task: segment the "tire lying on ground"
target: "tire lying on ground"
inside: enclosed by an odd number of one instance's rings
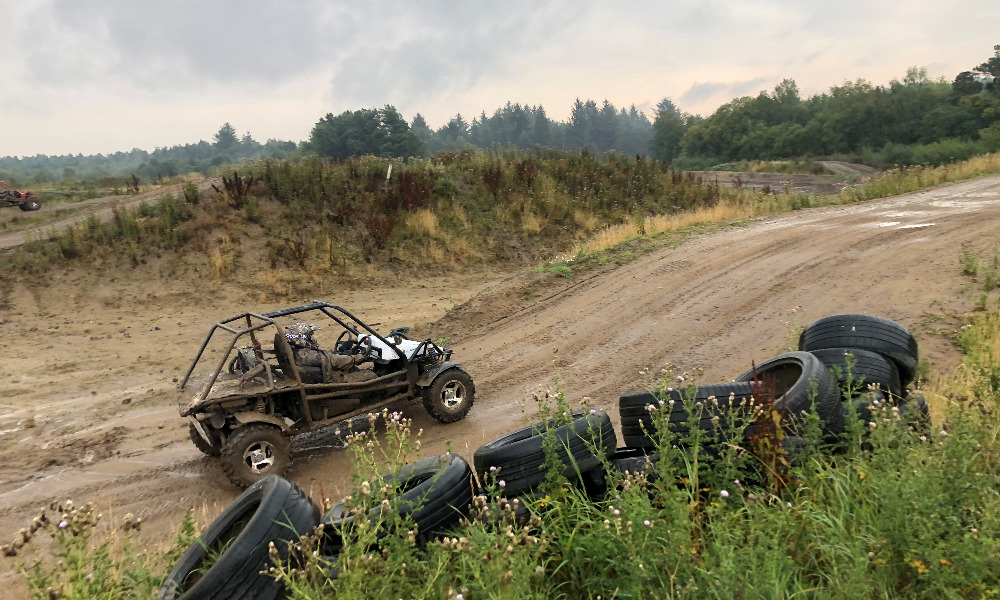
[[[798,433],[797,422],[801,420],[802,414],[814,408],[820,419],[823,432],[829,435],[837,435],[843,432],[843,411],[838,383],[819,359],[811,353],[799,351],[782,354],[766,360],[736,378],[736,382],[749,382],[758,379],[761,387],[753,387],[760,401],[769,397],[774,399],[774,406],[790,420],[790,432]]]
[[[659,454],[646,454],[644,449],[632,447],[619,448],[611,455],[610,460],[613,467],[618,471],[624,474],[652,473],[655,469],[659,458]]]
[[[401,515],[410,519],[417,528],[417,541],[425,542],[448,530],[467,514],[473,497],[472,471],[468,463],[456,454],[442,454],[417,461],[401,468],[398,474],[389,474],[382,477],[382,484],[391,484],[397,487],[398,493],[390,502],[390,506]],[[356,518],[344,503],[339,503],[322,515],[321,522],[324,526],[324,555],[336,555],[343,546],[341,532],[345,526],[350,527]],[[382,516],[383,506],[376,500],[368,512],[368,519],[376,523]],[[372,498],[378,498],[379,483],[372,486]]]
[[[915,431],[928,431],[931,424],[929,413],[929,409],[923,396],[918,393],[911,393],[906,401],[895,406],[895,410],[900,420]],[[883,395],[876,393],[870,393],[855,398],[849,404],[845,404],[845,417],[848,410],[853,410],[860,422],[865,425],[886,414],[879,411],[879,406],[887,410],[892,409],[892,405]]]
[[[475,451],[473,459],[476,472],[482,482],[486,482],[493,466],[496,470],[495,479],[504,481],[505,485],[501,490],[502,495],[510,497],[523,494],[535,488],[544,481],[546,474],[542,467],[545,461],[543,441],[546,430],[550,430],[558,442],[557,455],[564,467],[562,473],[568,479],[575,480],[578,473],[582,474],[600,466],[602,458],[612,455],[617,445],[617,439],[608,414],[603,411],[596,411],[592,414],[578,411],[571,414],[572,421],[556,427],[554,419],[523,428],[489,442]],[[591,449],[596,447],[598,455]]]
[[[269,544],[273,542],[281,558],[288,558],[288,542],[297,542],[300,536],[312,532],[319,522],[320,515],[317,507],[301,489],[279,476],[268,476],[247,489],[216,518],[181,557],[160,588],[159,600],[270,600],[282,593],[282,583],[262,573],[270,567]]]
[[[854,396],[870,391],[873,386],[890,395],[890,400],[902,397],[904,392],[900,380],[898,369],[893,362],[880,354],[866,350],[853,348],[828,348],[809,352],[820,360],[826,368],[832,370],[842,391],[849,378],[855,389]],[[853,362],[853,366],[848,365]]]
[[[719,438],[728,425],[729,416],[733,411],[749,419],[752,412],[750,401],[752,395],[752,384],[748,382],[738,382],[674,389],[663,393],[640,392],[625,394],[620,397],[619,402],[623,441],[628,448],[651,449],[655,447],[656,429],[650,406],[665,413],[664,419],[671,431],[682,437],[689,432],[691,424],[687,406],[693,402],[702,404],[696,425],[701,429],[712,432],[714,438]],[[719,417],[716,423],[712,420]]]
[[[833,348],[849,348],[866,350],[883,355],[894,363],[899,371],[901,387],[904,387],[914,379],[918,364],[918,348],[915,340],[905,327],[891,320],[875,316],[860,314],[844,314],[825,317],[813,322],[804,329],[800,336],[799,350],[809,352]]]

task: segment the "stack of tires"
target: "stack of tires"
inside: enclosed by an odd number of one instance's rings
[[[825,317],[813,322],[802,331],[799,340],[799,350],[811,353],[834,375],[843,392],[839,408],[842,422],[849,412],[854,412],[863,423],[873,420],[873,408],[880,406],[896,407],[902,419],[915,427],[926,427],[928,423],[928,408],[922,396],[911,392],[907,386],[915,379],[919,362],[918,346],[913,336],[900,324],[882,317],[860,314],[842,314]]]
[[[751,421],[753,411],[764,402],[782,412],[786,436],[781,442],[789,452],[802,447],[802,422],[805,415],[814,411],[826,439],[835,439],[844,433],[848,415],[853,412],[865,424],[874,418],[874,408],[882,406],[896,407],[901,417],[913,427],[927,427],[928,410],[924,399],[907,388],[917,374],[918,350],[915,339],[902,325],[881,317],[859,314],[844,314],[825,317],[810,324],[801,332],[798,350],[770,358],[739,375],[734,382],[668,390],[664,392],[639,392],[622,395],[619,400],[623,439],[628,449],[638,452],[655,449],[657,438],[656,423],[666,424],[678,438],[688,438],[693,426],[703,429],[702,448],[711,455],[715,444],[721,443],[717,432],[725,429],[727,419],[740,418]],[[757,427],[752,423],[743,431],[746,439],[757,433]],[[690,406],[696,406],[700,412],[693,421],[688,412]],[[653,412],[664,412],[657,419]]]

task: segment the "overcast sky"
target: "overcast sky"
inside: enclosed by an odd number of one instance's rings
[[[676,0],[609,3],[586,0],[429,1],[255,0],[0,0],[0,26],[4,40],[0,61],[0,155],[89,154],[209,141],[224,121],[262,142],[269,138],[303,141],[323,114],[393,104],[409,121],[419,111],[435,129],[459,111],[470,121],[484,109],[488,115],[508,101],[544,106],[551,119],[565,120],[574,98],[608,100],[619,107],[635,104],[649,115],[660,98],[669,97],[684,112],[707,115],[733,98],[771,89],[785,77],[797,81],[804,98],[858,77],[879,85],[904,76],[908,66],[926,67],[930,76],[951,79],[988,59],[1000,40],[1000,3],[996,0],[839,0]]]

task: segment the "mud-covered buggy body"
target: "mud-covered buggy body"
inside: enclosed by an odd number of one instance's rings
[[[395,328],[385,337],[343,308],[323,301],[314,303],[261,314],[246,312],[213,325],[179,387],[182,397],[180,416],[188,418],[191,439],[202,452],[221,457],[228,476],[239,485],[247,485],[271,473],[283,473],[290,463],[290,437],[318,430],[401,400],[420,398],[429,414],[445,424],[465,418],[474,401],[475,388],[471,377],[451,358],[452,352],[428,339],[420,341],[407,337],[408,328]],[[332,348],[325,351],[312,344],[306,350],[292,331],[301,321],[315,322],[327,337],[337,336]],[[357,364],[343,369],[330,365]]]

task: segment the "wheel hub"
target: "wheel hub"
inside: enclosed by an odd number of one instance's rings
[[[460,406],[464,403],[466,394],[465,387],[460,381],[452,381],[445,385],[442,391],[442,399],[445,406],[449,409],[454,409]]]
[[[274,464],[276,451],[273,445],[265,441],[259,441],[248,446],[243,455],[243,459],[252,472],[257,473],[261,473],[269,468]]]

